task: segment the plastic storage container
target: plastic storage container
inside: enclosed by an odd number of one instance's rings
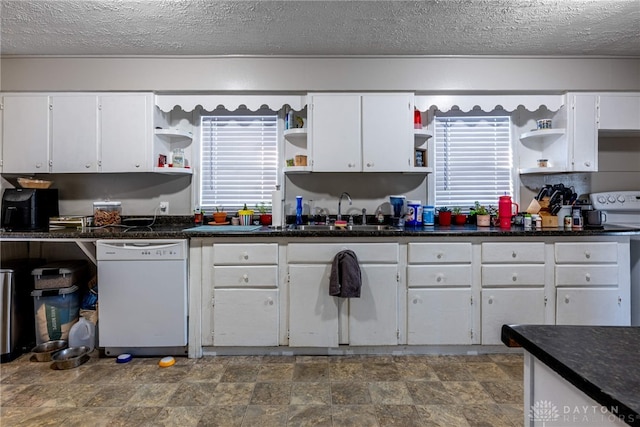
[[[97,227],[104,226],[121,224],[121,213],[122,211],[121,202],[117,201],[102,201],[93,203],[94,221],[93,225]]]
[[[67,288],[76,285],[82,284],[86,281],[87,275],[87,262],[80,260],[73,260],[69,261],[62,261],[46,264],[31,271],[34,278],[34,287],[36,290],[41,289],[54,289]]]
[[[434,226],[435,222],[435,207],[431,205],[425,205],[427,206],[423,206],[423,225],[426,226]]]
[[[53,340],[68,339],[70,328],[78,321],[79,315],[80,295],[78,286],[71,287],[53,290],[34,290],[31,294],[34,298],[34,303],[36,338],[36,344],[40,344],[47,341]]]
[[[69,332],[69,347],[75,347],[86,346],[92,351],[95,346],[95,325],[91,322],[83,317],[80,317],[78,321],[71,328]]]
[[[407,204],[406,227],[415,227],[422,226],[422,222],[423,213],[422,202],[417,200],[409,200]]]

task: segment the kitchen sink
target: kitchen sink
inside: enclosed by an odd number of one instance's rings
[[[335,225],[323,224],[315,224],[311,225],[296,225],[291,228],[295,230],[306,231],[399,231],[403,229],[396,227],[388,225],[350,225],[343,227],[336,227]]]

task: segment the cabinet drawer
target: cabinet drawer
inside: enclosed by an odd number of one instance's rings
[[[213,271],[213,282],[215,288],[226,287],[277,287],[277,266],[222,266],[220,267],[215,267]]]
[[[213,261],[214,265],[271,264],[278,264],[278,244],[213,244]]]
[[[408,263],[456,263],[471,262],[472,258],[472,245],[469,243],[408,243]]]
[[[555,253],[555,259],[557,263],[617,263],[618,254],[617,243],[613,242],[587,242],[583,243],[555,243],[554,247]]]
[[[544,249],[544,243],[540,242],[531,242],[527,243],[482,243],[481,250],[482,263],[544,263],[545,258]]]
[[[460,287],[462,286],[469,287],[471,283],[471,265],[422,265],[418,266],[409,266],[407,269],[407,281],[409,287]]]
[[[544,265],[514,265],[504,266],[482,265],[482,287],[499,286],[544,286],[545,280],[545,269]]]
[[[561,265],[555,267],[556,282],[556,286],[569,286],[584,285],[588,286],[601,285],[609,285],[618,286],[618,267],[614,265],[585,265],[579,266]]]
[[[288,263],[331,263],[338,252],[348,249],[354,251],[358,259],[358,263],[397,263],[399,256],[398,244],[394,243],[320,243],[317,244],[305,243],[297,244],[288,244],[287,255]]]

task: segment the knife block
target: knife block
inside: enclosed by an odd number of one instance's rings
[[[541,208],[539,214],[541,216],[542,224],[542,228],[558,228],[558,218],[556,215],[552,215],[549,210],[549,197],[544,197],[543,199],[538,201]]]

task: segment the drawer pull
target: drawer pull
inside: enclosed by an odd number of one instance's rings
[[[565,295],[564,301],[567,305],[570,301],[569,295]]]
[[[490,296],[488,300],[488,304],[493,304],[493,298],[495,297],[491,296]]]
[[[422,302],[421,301],[419,298],[414,298],[413,301],[412,301],[414,305]]]
[[[517,281],[517,275],[515,272],[512,276],[512,281],[515,282]]]
[[[243,259],[248,260],[249,258],[249,256],[247,252],[244,252],[243,255]]]
[[[274,305],[274,302],[272,298],[268,298],[267,300],[267,304],[271,306]]]
[[[586,282],[590,282],[591,278],[590,273],[586,273],[585,278]]]
[[[438,253],[436,257],[438,258],[436,259],[441,259],[443,258],[443,254],[442,253]]]
[[[589,251],[585,251],[585,255],[586,259],[590,259],[591,255]]]
[[[249,281],[249,277],[248,274],[244,274],[242,277],[244,282],[248,282]]]
[[[514,250],[512,253],[512,258],[516,258],[517,256],[517,254]]]
[[[436,280],[438,283],[442,282],[444,277],[443,274],[439,274],[436,276]]]

